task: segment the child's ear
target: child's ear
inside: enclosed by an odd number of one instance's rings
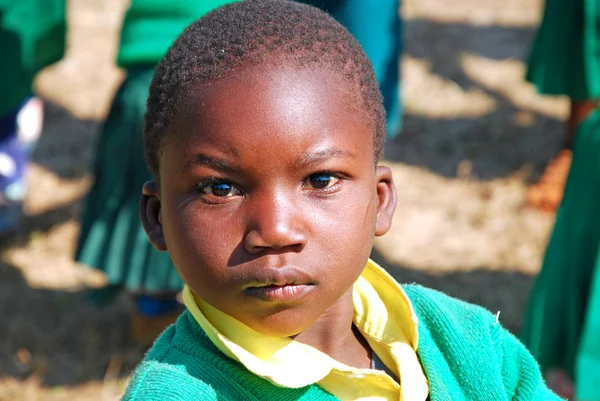
[[[395,211],[397,198],[391,170],[385,166],[378,166],[376,170],[378,204],[375,231],[375,235],[378,236],[384,235],[390,229],[393,215]]]
[[[143,226],[152,245],[157,249],[161,251],[166,251],[167,247],[162,227],[161,207],[160,198],[160,192],[158,184],[156,181],[149,181],[144,184],[140,201],[140,215]]]

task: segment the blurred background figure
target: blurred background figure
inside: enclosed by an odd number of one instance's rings
[[[600,400],[600,113],[596,101],[600,96],[600,5],[597,0],[547,0],[544,19],[533,48],[528,79],[536,85],[542,93],[567,95],[571,100],[571,113],[567,128],[565,145],[554,162],[549,165],[541,182],[530,190],[530,203],[550,211],[560,203],[554,229],[547,248],[542,269],[534,287],[522,330],[521,339],[527,345],[546,372],[550,386],[566,398],[584,400]],[[564,198],[562,191],[565,178]]]
[[[575,400],[600,400],[600,195],[600,110],[596,110],[579,125],[574,139],[573,162],[555,224],[546,252],[542,269],[535,283],[521,333],[521,338],[547,373],[549,385],[562,395],[571,399],[575,389]]]
[[[166,252],[159,252],[152,247],[141,225],[139,214],[139,201],[141,188],[151,177],[144,160],[142,134],[148,91],[155,67],[173,41],[187,25],[211,10],[232,0],[224,0],[175,2],[168,0],[133,0],[123,22],[117,64],[126,70],[126,77],[116,94],[101,133],[97,149],[95,172],[95,183],[88,197],[82,221],[76,259],[82,263],[103,271],[107,276],[109,287],[93,291],[92,300],[99,304],[109,302],[119,289],[123,288],[135,295],[137,311],[133,317],[132,333],[135,340],[141,343],[150,343],[161,330],[175,320],[181,310],[176,295],[183,287],[183,283]]]
[[[142,135],[147,96],[154,69],[172,42],[186,26],[207,12],[233,0],[199,0],[180,2],[165,0],[133,0],[124,20],[117,60],[117,64],[126,70],[126,77],[115,97],[98,144],[95,171],[95,183],[88,197],[82,221],[76,257],[79,262],[102,271],[107,275],[109,286],[92,292],[92,300],[99,304],[109,302],[122,287],[135,296],[136,312],[132,318],[132,334],[137,343],[150,344],[166,326],[175,321],[182,309],[176,295],[183,287],[183,283],[166,252],[159,252],[151,246],[140,223],[138,203],[142,186],[151,176],[144,161]],[[362,0],[314,0],[306,3],[323,8],[347,26],[365,48],[373,63],[384,94],[389,126],[389,137],[395,136],[401,126],[398,62],[400,50],[399,0],[379,0],[368,5]]]
[[[19,224],[27,188],[24,175],[31,151],[41,132],[43,120],[43,104],[40,99],[33,97],[32,90],[33,79],[40,70],[62,58],[65,50],[66,25],[65,16],[66,5],[64,0],[13,0],[0,2],[0,53],[2,60],[0,67],[0,136],[0,236],[5,237],[15,232]]]
[[[303,0],[302,2],[318,7],[326,11],[348,28],[352,34],[356,37],[373,64],[376,76],[380,85],[384,99],[384,105],[387,113],[388,133],[388,138],[392,138],[399,134],[401,126],[401,106],[399,80],[399,67],[398,62],[402,48],[402,23],[399,12],[400,0],[374,0],[366,2],[362,0]]]
[[[526,79],[535,85],[541,94],[567,96],[571,103],[570,113],[566,126],[563,145],[557,156],[547,166],[538,184],[534,185],[529,189],[528,200],[532,206],[548,211],[554,211],[560,203],[571,161],[575,133],[580,122],[595,108],[600,97],[600,66],[598,14],[600,5],[597,0],[546,0],[543,18],[531,51]]]

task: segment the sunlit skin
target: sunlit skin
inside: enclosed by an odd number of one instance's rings
[[[141,203],[142,219],[151,241],[158,250],[168,250],[180,274],[193,291],[210,304],[263,334],[292,337],[325,352],[341,362],[358,367],[369,367],[369,351],[363,340],[352,331],[352,285],[361,273],[369,256],[375,235],[382,235],[389,230],[396,200],[391,171],[386,167],[376,165],[373,153],[373,129],[349,97],[344,78],[326,69],[305,69],[264,64],[237,72],[221,80],[196,86],[180,109],[160,156],[160,185],[152,181],[145,185]]]

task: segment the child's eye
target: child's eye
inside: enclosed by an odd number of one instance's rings
[[[337,184],[340,180],[340,178],[336,176],[332,173],[317,173],[308,177],[306,184],[311,188],[316,189],[325,189],[330,188]]]
[[[206,195],[217,197],[230,197],[241,194],[241,191],[234,185],[226,181],[213,178],[209,178],[209,179],[199,182],[196,188],[201,194]]]

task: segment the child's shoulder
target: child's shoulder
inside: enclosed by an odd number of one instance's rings
[[[431,386],[435,387],[440,399],[445,399],[443,395],[446,391],[447,399],[456,399],[459,393],[466,399],[559,400],[546,387],[536,362],[531,355],[519,341],[501,325],[498,316],[481,307],[456,299],[437,291],[416,285],[404,285],[403,289],[410,299],[418,320],[419,342],[419,354]]]
[[[176,324],[172,325],[161,334],[135,371],[123,400],[163,400],[188,399],[217,400],[216,395],[210,386],[195,373],[195,365],[207,365],[202,363],[203,352],[200,345],[195,345],[185,340],[192,337],[189,326],[184,313],[178,320]],[[192,350],[187,349],[192,346]]]
[[[463,345],[459,349],[465,352],[469,349],[468,345],[473,345],[475,349],[480,350],[481,344],[491,348],[500,344],[500,338],[506,334],[499,321],[499,314],[494,315],[488,310],[480,306],[457,299],[438,291],[413,284],[402,286],[410,300],[418,320],[420,341],[424,346],[447,347],[454,348],[459,344]]]
[[[169,327],[156,341],[140,365],[136,369],[123,399],[128,401],[139,400],[217,400],[218,396],[222,396],[219,388],[235,388],[234,378],[238,375],[231,375],[230,372],[237,369],[234,362],[228,360],[222,355],[193,321],[193,317],[186,310],[175,324]]]
[[[205,382],[195,378],[186,372],[183,366],[179,366],[166,362],[151,360],[145,360],[139,365],[134,374],[122,400],[131,401],[152,400],[185,400],[189,399],[208,400],[217,400],[217,395],[213,388]]]
[[[253,374],[237,362],[228,357],[217,349],[187,310],[178,320],[176,324],[169,327],[158,339],[134,373],[123,400],[128,401],[159,401],[179,400],[236,401],[241,400],[254,401],[263,400],[268,393],[268,400],[330,400],[331,396],[318,386],[307,386],[303,388],[293,389],[279,387]]]

